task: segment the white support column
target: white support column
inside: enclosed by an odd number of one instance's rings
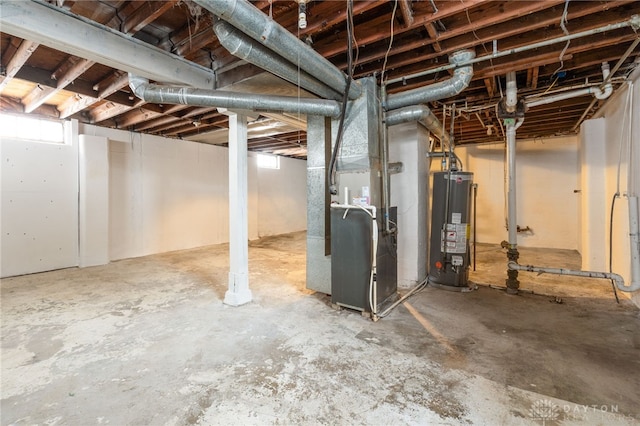
[[[230,256],[229,287],[225,295],[224,303],[233,306],[244,305],[252,300],[252,295],[249,288],[248,275],[248,220],[247,147],[247,120],[246,116],[229,112],[229,188]]]

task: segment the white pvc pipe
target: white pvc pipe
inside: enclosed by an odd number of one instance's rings
[[[612,94],[613,90],[612,84],[609,80],[605,85],[603,90],[598,87],[589,87],[569,92],[561,93],[547,97],[538,99],[528,100],[526,104],[528,108],[552,103],[581,96],[585,96],[591,94],[600,100],[606,99]],[[607,81],[610,72],[608,63],[603,61],[602,65],[603,81]]]
[[[631,291],[625,288],[623,278],[619,274],[602,272],[588,271],[564,269],[565,268],[557,268],[539,267],[531,265],[521,265],[515,262],[511,261],[508,264],[508,268],[512,270],[524,271],[542,273],[549,273],[559,275],[566,275],[583,277],[588,278],[598,278],[614,280],[618,289],[625,291]]]

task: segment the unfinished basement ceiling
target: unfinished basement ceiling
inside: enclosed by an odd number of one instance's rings
[[[385,66],[387,79],[399,78],[440,67],[448,63],[448,56],[459,49],[473,49],[479,57],[625,21],[640,13],[640,1],[494,1],[472,0],[448,1],[375,0],[354,2],[354,36],[356,43],[354,77],[380,76]],[[125,72],[3,33],[1,37],[1,55],[0,110],[4,112],[27,113],[56,118],[76,118],[83,123],[209,143],[224,144],[221,134],[228,126],[227,117],[214,108],[145,103],[131,94]],[[450,116],[443,117],[443,102],[450,106],[455,103],[458,114],[454,122],[456,144],[492,142],[505,140],[494,107],[505,88],[504,76],[510,71],[516,71],[520,96],[555,93],[572,87],[603,83],[601,63],[606,61],[613,68],[639,35],[632,27],[625,27],[477,63],[471,84],[459,96],[429,105],[449,130]],[[297,88],[277,78],[265,76],[262,70],[232,56],[218,41],[212,29],[214,16],[188,0],[153,1],[69,0],[50,0],[51,4],[119,31],[215,71],[219,88],[239,84],[264,93],[297,93]],[[252,3],[345,72],[347,65],[347,2],[334,0],[314,1],[307,4],[307,28],[298,29],[298,2],[267,0]],[[582,120],[593,115],[604,101],[593,102],[591,94],[555,103],[530,108],[518,133],[519,138],[535,138],[576,133]],[[306,135],[303,117],[263,116],[251,123],[249,150],[306,158]],[[389,85],[388,92],[395,93],[450,78],[447,70]],[[640,61],[640,49],[635,47],[613,75],[614,88]]]

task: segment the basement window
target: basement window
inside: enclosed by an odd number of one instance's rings
[[[258,154],[257,159],[258,168],[276,169],[280,168],[279,156],[262,154]]]
[[[51,120],[34,118],[27,116],[0,114],[0,137],[7,138],[21,139],[49,143],[64,143],[64,129],[63,122]]]

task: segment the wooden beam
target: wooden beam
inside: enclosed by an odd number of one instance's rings
[[[414,19],[413,15],[413,11],[411,5],[411,0],[398,0],[398,4],[402,15],[405,27],[410,27],[413,23]]]
[[[407,27],[398,26],[394,26],[394,38],[406,32],[425,25],[437,19],[442,19],[455,14],[482,3],[488,0],[468,0],[464,2],[444,2],[443,6],[439,11],[436,19],[431,12],[418,16],[416,15],[412,25]],[[358,45],[368,45],[388,39],[390,36],[389,15],[381,15],[379,18],[372,19],[365,24],[359,25],[358,29],[356,33]],[[345,52],[346,47],[344,41],[346,31],[341,31],[324,38],[320,43],[314,44],[314,49],[324,56],[328,58]],[[430,5],[426,6],[430,9]]]
[[[6,86],[15,76],[39,45],[38,43],[32,42],[27,40],[23,40],[9,61],[5,68],[4,76],[0,76],[0,94]]]
[[[95,108],[89,112],[89,119],[92,124],[101,122],[129,111],[132,107],[123,105],[109,101]],[[146,104],[144,101],[139,100],[134,107],[139,107]]]
[[[539,67],[533,67],[528,70],[527,83],[527,87],[528,87],[532,89],[536,89],[537,88],[539,72]],[[531,77],[529,80],[529,72],[530,70]]]
[[[127,34],[134,34],[161,16],[175,5],[178,0],[171,0],[163,2],[153,1],[146,1],[125,19],[122,31]]]
[[[92,66],[96,63],[95,62],[79,58],[72,56],[60,67],[52,74],[52,79],[58,81],[55,87],[37,88],[34,91],[23,98],[23,103],[25,106],[25,112],[29,113],[65,88]]]
[[[486,87],[489,98],[493,98],[493,97],[495,93],[495,79],[493,78],[486,78],[484,79],[485,87]]]
[[[424,25],[429,35],[432,40],[432,45],[434,49],[434,51],[438,52],[442,52],[442,48],[438,40],[439,34],[433,22],[430,22]]]

